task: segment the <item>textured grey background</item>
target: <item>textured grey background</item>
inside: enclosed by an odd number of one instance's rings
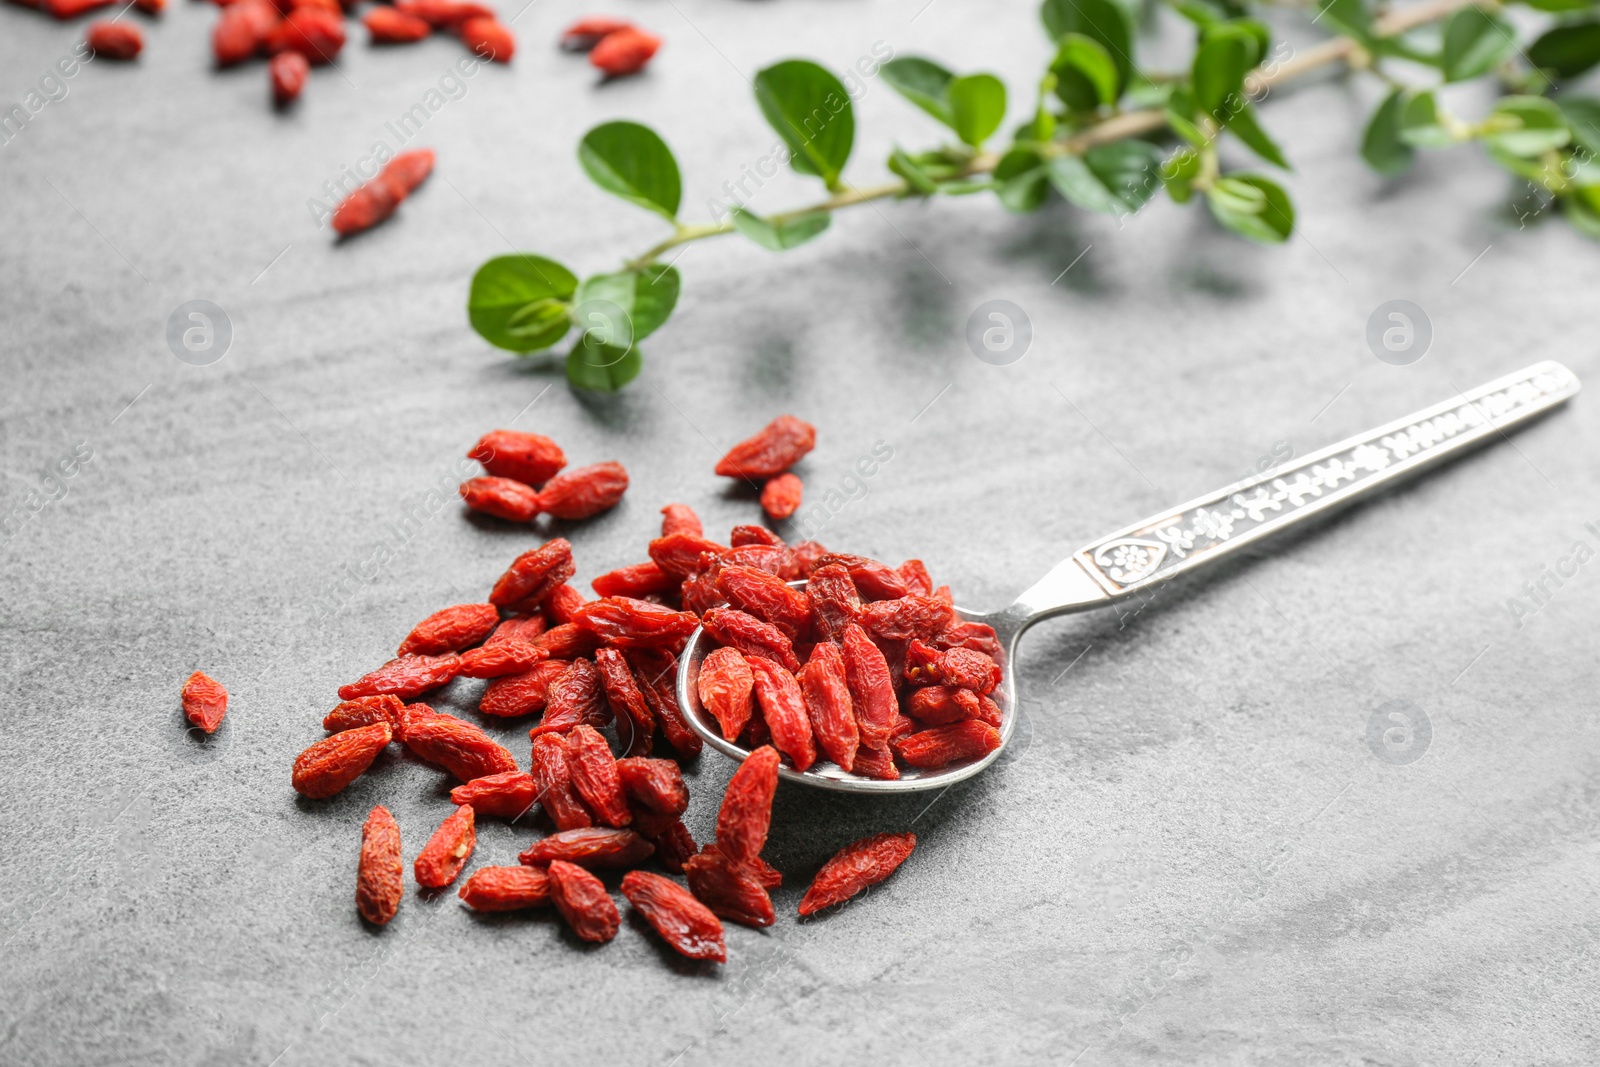
[[[878,43],[1005,75],[1018,99],[1046,53],[1031,7],[916,0],[621,0],[604,8],[537,2],[520,16],[516,64],[477,73],[416,140],[439,149],[439,171],[387,227],[336,247],[305,205],[464,54],[452,39],[378,53],[356,41],[287,116],[267,108],[264,69],[208,70],[209,7],[177,0],[136,65],[91,64],[0,155],[4,510],[18,517],[3,548],[0,937],[0,1062],[22,1064],[523,1063],[956,1062],[1423,1064],[1594,1063],[1597,1041],[1597,564],[1587,564],[1518,629],[1506,602],[1600,521],[1594,397],[1427,480],[1158,600],[1140,614],[1046,624],[1024,643],[1020,746],[1002,765],[942,796],[874,801],[781,791],[770,855],[788,875],[773,930],[729,929],[730,962],[716,971],[681,965],[632,921],[610,946],[582,947],[548,914],[487,919],[412,892],[387,931],[364,930],[350,899],[359,823],[373,802],[393,807],[412,855],[448,808],[440,774],[396,754],[330,803],[298,802],[288,772],[342,683],[382,661],[414,620],[443,604],[480,597],[511,555],[543,537],[427,504],[461,478],[461,453],[484,429],[511,424],[555,435],[576,462],[621,459],[634,481],[622,507],[571,531],[584,578],[639,558],[663,502],[687,501],[718,531],[757,512],[709,473],[721,449],[781,410],[814,420],[821,443],[802,470],[815,499],[881,438],[895,456],[818,534],[826,543],[896,560],[917,554],[971,606],[998,606],[1082,541],[1244,473],[1277,448],[1304,452],[1542,357],[1594,374],[1593,277],[1600,250],[1554,225],[1519,231],[1505,209],[1516,191],[1470,149],[1426,158],[1412,178],[1384,184],[1353,153],[1372,88],[1325,79],[1267,106],[1291,159],[1302,234],[1283,249],[1250,247],[1164,200],[1124,226],[1064,210],[1013,219],[987,199],[857,209],[814,244],[780,258],[732,239],[690,249],[680,312],[648,345],[647,370],[617,399],[578,399],[549,370],[487,349],[464,323],[465,284],[480,261],[515,246],[598,271],[660,236],[659,223],[589,186],[572,155],[583,129],[616,114],[655,124],[683,161],[688,217],[772,144],[744,82],[760,65],[793,54],[847,67]],[[922,841],[908,866],[872,894],[817,922],[794,921],[797,897],[822,858],[856,835],[911,827]],[[569,18],[598,9],[636,17],[668,40],[647,78],[603,86],[552,41]],[[81,30],[0,9],[0,101],[19,99]],[[890,144],[932,142],[933,123],[869,80],[850,176],[876,182]],[[970,309],[994,297],[1024,306],[1037,334],[1027,358],[1005,369],[978,363],[961,340]],[[1434,351],[1405,369],[1379,364],[1361,339],[1371,309],[1402,296],[1428,309]],[[180,364],[162,341],[168,313],[197,297],[220,303],[235,324],[233,350],[207,368]],[[1379,761],[1365,743],[1370,715],[1389,699],[1414,700],[1432,721],[1432,747],[1406,767]],[[184,732],[176,692],[201,667],[233,692],[227,725],[204,744]],[[693,773],[692,830],[706,838],[729,764],[709,753]],[[489,824],[474,862],[509,862],[534,831]],[[46,471],[82,443],[94,457],[35,514]],[[761,190],[759,210],[805,203],[815,193],[788,175]],[[525,724],[494,727],[526,758]],[[389,558],[366,580],[348,577],[384,546]]]

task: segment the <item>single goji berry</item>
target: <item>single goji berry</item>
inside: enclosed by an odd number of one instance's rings
[[[560,39],[560,46],[564,51],[581,52],[588,52],[604,37],[614,32],[632,28],[632,24],[622,20],[599,16],[591,16],[574,23],[564,30]]]
[[[116,60],[132,60],[138,56],[143,46],[142,35],[137,27],[127,23],[107,22],[96,22],[88,26],[85,37],[86,43],[96,56]]]
[[[787,758],[797,770],[804,771],[815,761],[816,753],[811,726],[800,687],[793,674],[782,666],[763,656],[749,655],[747,660],[754,676],[754,688],[762,716],[772,736],[772,745]]]
[[[180,700],[184,715],[188,721],[208,734],[213,733],[219,726],[226,713],[228,697],[227,689],[201,671],[194,671],[181,689]]]
[[[853,773],[863,777],[884,780],[899,780],[900,773],[891,750],[887,747],[879,748],[871,748],[863,744],[856,751]]]
[[[364,824],[358,863],[356,901],[359,914],[367,921],[376,925],[386,925],[396,914],[404,892],[402,851],[400,831],[391,813],[384,806],[374,806]]]
[[[772,925],[775,920],[775,912],[767,890],[751,869],[731,863],[714,844],[710,844],[683,865],[691,892],[716,915],[723,919],[758,928]]]
[[[962,687],[984,696],[991,693],[1001,681],[1002,671],[993,659],[981,652],[961,647],[938,652],[915,640],[910,647],[936,653],[931,662],[919,663],[914,669],[908,661],[907,679],[913,681],[929,680],[951,686]]]
[[[861,600],[847,568],[836,563],[819,567],[811,573],[805,591],[810,609],[813,628],[820,639],[839,640],[846,626],[854,621],[861,608]]]
[[[700,616],[712,608],[726,603],[717,588],[714,571],[707,571],[685,580],[680,590],[680,601],[684,610]]]
[[[531,865],[544,865],[557,860],[592,868],[631,868],[641,863],[653,853],[653,845],[633,830],[594,826],[562,831],[535,842],[519,855],[519,862]]]
[[[677,698],[677,658],[665,648],[631,649],[627,654],[635,673],[636,680],[654,719],[668,743],[680,757],[692,757],[699,754],[704,746],[702,740],[689,724]]]
[[[527,812],[537,800],[537,791],[532,775],[519,771],[509,771],[472,780],[451,790],[451,800],[457,804],[471,804],[478,815],[514,820]]]
[[[524,674],[532,670],[549,656],[547,651],[534,645],[519,641],[484,646],[461,653],[461,674],[466,677],[481,678],[495,678]]]
[[[337,733],[310,746],[295,761],[292,774],[292,785],[298,793],[312,799],[325,799],[336,795],[367,770],[394,735],[387,722],[378,722],[371,725]]]
[[[689,635],[700,622],[692,613],[682,612],[654,603],[629,597],[613,596],[589,602],[574,615],[574,623],[592,632],[603,642],[617,648],[642,648],[676,644]]]
[[[839,564],[846,567],[862,598],[869,601],[901,599],[908,596],[910,591],[904,579],[897,571],[878,561],[863,556],[837,553],[829,553],[819,558],[817,565]]]
[[[615,936],[620,926],[620,915],[601,881],[589,871],[568,862],[557,860],[550,864],[548,875],[551,900],[574,933],[583,940],[594,942],[607,942]]]
[[[859,745],[859,732],[848,687],[843,655],[839,647],[829,642],[822,642],[816,645],[805,667],[798,676],[816,743],[827,757],[848,773],[853,770],[854,757]]]
[[[485,648],[507,643],[522,643],[533,644],[547,630],[547,621],[541,613],[527,616],[513,616],[502,621],[485,641]]]
[[[555,626],[571,623],[574,613],[587,602],[583,595],[574,587],[569,584],[563,584],[550,593],[543,603],[543,609],[549,624]]]
[[[957,760],[981,757],[1001,747],[1001,736],[996,728],[978,719],[967,719],[913,733],[894,742],[893,747],[900,759],[911,766],[923,769],[941,768]]]
[[[910,855],[916,844],[914,833],[878,833],[848,845],[823,865],[798,906],[799,913],[804,916],[845,901],[870,886],[881,882],[896,870]]]
[[[465,783],[475,779],[516,770],[516,762],[509,752],[473,723],[446,715],[439,714],[429,718],[414,720],[408,717],[403,742],[407,749],[419,758],[443,768]]]
[[[459,890],[458,897],[472,909],[482,912],[501,912],[548,905],[551,899],[549,877],[544,869],[518,865],[485,867],[475,870]]]
[[[421,887],[438,889],[451,884],[464,867],[475,847],[475,810],[470,804],[462,804],[444,820],[415,859],[413,866],[414,879]]]
[[[716,842],[723,855],[735,863],[748,864],[760,853],[765,844],[771,821],[771,809],[778,782],[779,752],[770,746],[763,746],[750,754],[733,774],[725,790],[717,819]]]
[[[423,20],[436,29],[456,30],[461,24],[472,18],[493,17],[494,13],[491,9],[480,4],[458,0],[395,0],[395,9]]]
[[[743,656],[734,648],[722,647],[713,650],[702,661],[697,679],[697,692],[703,708],[717,720],[724,738],[731,741],[738,737],[753,713],[753,675]]]
[[[781,873],[761,857],[757,856],[744,866],[765,889],[772,889],[782,885],[783,877]]]
[[[592,589],[601,597],[623,596],[636,598],[654,594],[666,593],[678,587],[682,578],[663,571],[653,560],[623,567],[601,575],[591,582]]]
[[[626,754],[632,756],[648,755],[652,751],[655,723],[653,715],[633,676],[631,668],[622,652],[613,648],[604,648],[596,651],[594,660],[607,701],[616,716],[617,732]]]
[[[502,477],[480,476],[461,483],[457,491],[467,507],[473,510],[512,522],[529,523],[537,516],[539,508],[537,491],[521,482]]]
[[[491,17],[480,17],[467,20],[460,25],[458,32],[462,40],[473,53],[492,62],[509,63],[515,54],[515,40],[508,26]]]
[[[371,44],[400,44],[417,42],[430,35],[432,28],[427,21],[392,7],[379,6],[368,10],[362,17],[362,21],[369,32]]]
[[[910,559],[901,564],[897,571],[905,583],[910,594],[920,596],[932,596],[934,587],[926,565],[919,559]]]
[[[605,739],[590,725],[578,725],[565,736],[568,766],[574,787],[589,809],[607,826],[622,827],[631,823],[632,818],[615,760]]]
[[[622,785],[631,801],[661,815],[679,816],[688,808],[689,794],[678,763],[667,759],[625,758],[617,761],[616,766]]]
[[[727,551],[727,547],[699,535],[687,533],[675,533],[652,540],[647,548],[650,558],[662,571],[679,579],[689,578],[702,569],[700,560],[708,553],[715,557]]]
[[[338,694],[342,700],[353,699],[357,697],[390,694],[406,699],[424,694],[447,684],[459,674],[460,658],[451,653],[437,656],[406,655],[395,658],[355,682],[339,687]]]
[[[950,585],[942,585],[933,590],[930,596],[954,607],[954,600]]]
[[[396,734],[396,739],[404,743],[406,733],[414,724],[442,717],[430,706],[423,703],[404,704],[400,730]]]
[[[809,577],[828,553],[827,549],[818,542],[807,540],[793,547],[791,554],[791,570],[781,575],[790,581]]]
[[[491,475],[512,479],[532,487],[542,486],[564,468],[567,462],[564,452],[551,438],[537,434],[501,429],[484,434],[467,454],[468,458],[478,460]]]
[[[331,218],[331,227],[343,237],[364,231],[384,221],[392,215],[403,198],[397,184],[380,177],[358,187],[337,206]]]
[[[892,641],[905,641],[915,638],[930,640],[944,632],[952,617],[952,609],[942,602],[929,597],[908,596],[901,598],[875,601],[864,605],[856,618],[864,628],[876,637]]]
[[[639,806],[634,809],[634,829],[655,847],[655,858],[664,868],[673,873],[683,873],[686,862],[699,852],[699,848],[692,835],[679,816],[662,815]]]
[[[952,622],[948,628],[929,642],[937,648],[944,649],[965,648],[982,653],[998,664],[1004,663],[1004,651],[993,628],[987,624],[958,620]]]
[[[790,518],[800,507],[803,497],[803,484],[800,478],[791,472],[786,472],[768,480],[761,492],[760,501],[764,512],[774,520],[784,520]]]
[[[499,611],[493,604],[464,604],[443,609],[430,615],[415,626],[399,647],[397,655],[432,655],[463,650],[483,641],[499,625]]]
[[[631,871],[622,879],[621,890],[630,903],[671,947],[686,958],[726,962],[726,949],[722,924],[712,912],[686,889],[664,876],[645,871]]]
[[[266,47],[271,54],[287,50],[301,52],[312,65],[333,62],[347,40],[341,16],[321,8],[301,7],[290,12],[267,38]]]
[[[329,712],[323,721],[323,728],[330,732],[339,732],[371,725],[377,722],[387,722],[390,726],[396,739],[404,733],[405,705],[399,698],[391,694],[362,697],[342,702]]]
[[[590,63],[610,77],[619,77],[633,74],[643,69],[660,47],[662,41],[654,35],[630,26],[606,35],[593,47],[589,54]]]
[[[932,685],[914,690],[906,703],[906,712],[923,724],[931,726],[940,725],[979,717],[980,709],[977,695],[969,690],[945,685]]]
[[[549,687],[571,667],[568,661],[548,658],[539,662],[531,669],[524,673],[495,678],[484,690],[479,701],[479,711],[485,714],[503,718],[520,717],[542,711],[546,707]],[[535,653],[545,654],[543,649],[534,648]]]
[[[278,9],[268,0],[239,0],[224,9],[213,31],[212,41],[215,58],[219,66],[229,66],[250,58],[260,51],[281,19]]]
[[[815,428],[789,414],[775,419],[755,435],[734,446],[716,465],[715,473],[722,476],[758,480],[770,478],[785,472],[815,447]]]
[[[581,724],[604,723],[609,716],[598,671],[593,662],[587,659],[580,658],[572,661],[564,672],[550,685],[547,696],[544,716],[539,724],[530,731],[531,738],[547,733],[563,733]]]
[[[977,715],[978,719],[997,729],[1001,727],[1003,720],[1003,716],[1000,706],[988,695],[978,695],[979,710]]]
[[[268,65],[269,80],[274,101],[278,106],[286,105],[300,96],[309,77],[310,69],[309,61],[301,53],[293,51],[283,51],[272,57]]]
[[[559,831],[573,830],[588,827],[592,824],[591,815],[578,798],[571,782],[565,742],[559,735],[549,734],[533,738],[531,772],[537,787],[539,801]]]
[[[497,581],[489,597],[490,603],[500,606],[515,604],[522,606],[539,603],[555,589],[572,577],[575,571],[570,543],[563,538],[555,538],[536,549],[521,554]]]
[[[722,566],[717,579],[717,587],[731,606],[778,627],[792,639],[806,635],[810,629],[811,604],[805,593],[790,587],[782,578],[762,570],[744,566]]]
[[[662,518],[661,536],[665,537],[677,534],[688,534],[694,536],[703,536],[703,526],[697,514],[688,506],[680,503],[671,503],[661,509]]]
[[[861,743],[865,747],[882,748],[888,744],[899,709],[891,675],[885,656],[858,624],[850,623],[845,626],[842,636],[842,649],[847,682],[857,720]]]
[[[622,498],[629,484],[627,473],[620,463],[606,462],[564,472],[551,479],[540,491],[539,499],[541,511],[563,520],[587,519],[616,505]]]
[[[755,545],[782,548],[787,547],[782,538],[774,532],[762,526],[750,525],[739,525],[732,528],[729,544],[735,548]]]
[[[708,635],[719,644],[733,647],[748,657],[761,656],[774,660],[792,671],[799,669],[800,663],[794,652],[791,638],[780,629],[745,612],[728,608],[712,608],[702,616],[701,623]]]

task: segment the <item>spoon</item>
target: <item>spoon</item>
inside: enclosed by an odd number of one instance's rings
[[[1064,560],[1007,607],[987,615],[958,609],[967,621],[993,626],[1003,652],[1004,679],[993,695],[1002,710],[1001,747],[983,756],[928,770],[902,768],[898,781],[868,779],[821,761],[805,773],[782,766],[780,777],[810,786],[853,793],[896,793],[942,788],[977,774],[998,758],[1015,730],[1016,647],[1021,635],[1035,623],[1054,616],[1111,606],[1147,592],[1182,574],[1225,557],[1247,545],[1374,494],[1414,474],[1489,441],[1575,396],[1581,386],[1574,374],[1559,362],[1545,361],[1309,455],[1289,465],[1244,480],[1151,517],[1088,544]],[[694,630],[680,659],[677,696],[692,728],[712,747],[739,761],[750,753],[722,736],[717,722],[700,704],[696,685],[700,664],[714,645],[701,628]]]

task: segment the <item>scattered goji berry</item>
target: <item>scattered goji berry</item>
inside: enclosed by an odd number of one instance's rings
[[[226,713],[228,697],[227,689],[201,671],[194,671],[181,689],[180,700],[185,717],[193,725],[210,734],[217,729]]]
[[[625,758],[617,761],[616,766],[623,787],[631,801],[661,815],[680,816],[688,807],[689,793],[678,764],[670,759]]]
[[[760,655],[749,655],[747,660],[754,676],[754,688],[762,716],[772,736],[772,745],[786,757],[797,770],[804,771],[815,761],[816,753],[811,726],[800,687],[793,674],[782,666]]]
[[[815,427],[793,416],[783,415],[775,419],[755,435],[734,446],[716,465],[715,474],[759,481],[784,473],[815,447]]]
[[[461,483],[457,490],[465,504],[472,510],[509,521],[522,523],[531,522],[538,514],[538,494],[536,490],[518,481],[502,477],[480,476]]]
[[[143,46],[142,35],[137,27],[127,23],[107,22],[95,22],[87,28],[85,39],[88,46],[97,56],[115,60],[132,60],[138,56]]]
[[[587,602],[583,595],[574,587],[569,584],[563,584],[550,593],[544,602],[543,609],[550,625],[556,626],[571,623],[574,613]]]
[[[355,682],[339,687],[338,694],[342,699],[348,700],[363,696],[390,694],[406,699],[421,695],[446,685],[458,675],[460,670],[460,658],[452,653],[441,655],[406,655],[395,658]]]
[[[717,587],[732,607],[778,627],[792,640],[810,632],[811,603],[806,594],[789,586],[783,579],[766,571],[744,566],[722,566],[717,578]]]
[[[753,752],[742,762],[729,781],[719,810],[716,832],[716,843],[722,854],[735,863],[748,864],[758,856],[765,844],[770,826],[772,805],[778,782],[779,752],[770,746],[764,746]]]
[[[791,671],[799,669],[800,665],[789,636],[780,629],[745,612],[728,608],[712,608],[700,618],[704,631],[720,644],[733,647],[748,657],[760,656],[776,661]]]
[[[529,643],[516,641],[470,649],[461,654],[461,674],[466,677],[481,678],[495,678],[524,674],[532,670],[549,656],[547,651]]]
[[[698,516],[689,506],[679,503],[665,505],[661,510],[663,516],[661,531],[663,537],[681,533],[700,537],[703,533],[703,526]]]
[[[901,599],[908,596],[910,591],[904,579],[897,571],[878,561],[863,556],[837,553],[828,553],[819,558],[817,565],[839,564],[846,567],[862,598],[869,601]]]
[[[581,939],[592,942],[607,942],[615,936],[620,926],[620,914],[601,881],[589,871],[570,863],[557,860],[550,864],[548,875],[551,900],[574,933]]]
[[[846,626],[853,622],[861,608],[861,600],[847,568],[836,563],[819,567],[811,573],[805,591],[810,607],[813,626],[819,637],[828,640],[839,640]]]
[[[687,578],[700,571],[702,558],[708,554],[716,556],[728,551],[727,547],[699,535],[687,533],[675,533],[652,540],[649,544],[648,553],[651,559],[663,571],[679,579]]]
[[[251,58],[261,50],[281,19],[278,9],[268,0],[239,0],[224,9],[213,31],[212,42],[215,59],[219,66],[229,66]]]
[[[389,724],[395,738],[400,738],[404,733],[405,705],[398,697],[391,694],[361,697],[342,702],[329,712],[323,721],[323,728],[330,732],[339,732],[371,725],[378,722],[385,722]]]
[[[430,35],[432,28],[427,21],[392,7],[379,6],[368,10],[361,18],[369,33],[371,44],[400,44],[416,42]]]
[[[534,644],[548,652],[553,659],[569,660],[592,653],[601,646],[599,638],[592,632],[572,622],[552,627],[535,639]]]
[[[551,899],[549,878],[547,872],[539,868],[518,865],[508,866],[481,867],[473,872],[458,892],[458,897],[470,907],[479,912],[503,912],[547,905]]]
[[[446,715],[438,714],[430,718],[414,719],[408,717],[403,742],[407,749],[419,758],[443,768],[464,783],[477,779],[518,769],[512,755],[475,724]]]
[[[654,718],[668,743],[679,756],[688,757],[698,755],[704,746],[702,740],[689,724],[677,698],[677,658],[665,648],[631,649],[627,655],[634,670],[636,679]]]
[[[648,756],[652,750],[655,725],[654,717],[633,675],[631,668],[622,652],[613,648],[604,648],[596,651],[594,660],[607,701],[616,716],[617,732],[626,754],[632,756]]]
[[[458,31],[462,40],[473,53],[492,62],[510,63],[515,51],[515,41],[509,27],[492,17],[480,17],[467,20],[461,24]]]
[[[830,642],[820,642],[815,647],[806,665],[798,677],[815,739],[824,754],[846,772],[853,771],[854,757],[859,745],[859,732],[847,684],[845,663],[841,649]]]
[[[493,476],[509,478],[535,488],[543,485],[565,467],[567,461],[564,452],[551,438],[538,434],[502,429],[484,434],[467,454],[468,458],[476,460]]]
[[[442,717],[430,706],[423,703],[412,703],[404,705],[404,710],[401,722],[401,728],[395,735],[396,739],[404,742],[406,731],[412,728],[414,724]]]
[[[559,831],[575,830],[592,826],[592,818],[573,789],[568,768],[565,742],[559,735],[549,734],[533,738],[531,772],[537,787],[539,801]]]
[[[996,728],[978,719],[967,719],[910,734],[894,742],[893,748],[902,761],[914,767],[925,769],[941,768],[957,760],[984,756],[1000,747],[1001,737]]]
[[[713,913],[687,890],[664,876],[645,871],[631,871],[622,879],[621,890],[630,903],[672,948],[687,958],[726,962],[726,949],[722,924]]]
[[[594,826],[562,831],[535,842],[518,856],[520,863],[531,865],[543,865],[556,861],[563,861],[591,868],[630,868],[636,866],[653,854],[654,847],[634,830]]]
[[[567,671],[571,664],[566,660],[548,659],[540,661],[528,672],[496,678],[486,687],[479,700],[479,711],[484,714],[504,718],[519,717],[543,711],[547,703],[549,687]],[[534,648],[533,651],[542,655],[547,654],[543,649]],[[486,652],[505,646],[486,646]]]
[[[463,650],[483,641],[499,625],[499,611],[493,604],[463,604],[443,609],[430,615],[415,626],[399,647],[397,655],[435,655]]]
[[[654,603],[629,597],[613,596],[589,602],[574,615],[574,623],[592,632],[607,645],[621,649],[654,647],[675,644],[690,634],[700,622],[692,613],[682,612]]]
[[[782,548],[787,547],[782,538],[774,532],[762,526],[750,525],[738,525],[731,530],[730,545],[735,548],[753,545]]]
[[[632,24],[622,20],[598,16],[593,16],[582,19],[568,27],[561,35],[560,46],[563,50],[575,52],[588,52],[603,38],[611,33],[626,29],[632,28]]]
[[[605,35],[589,53],[590,63],[610,77],[619,77],[634,74],[643,69],[658,50],[661,44],[660,38],[637,28],[630,27]]]
[[[527,616],[513,616],[502,621],[485,641],[485,648],[507,643],[523,643],[532,644],[547,630],[547,621],[541,613]]]
[[[680,817],[659,814],[640,807],[635,810],[635,830],[655,847],[655,859],[671,873],[683,873],[685,865],[699,851],[699,847]]]
[[[396,0],[394,6],[396,10],[421,19],[436,29],[456,30],[461,24],[472,18],[493,17],[494,13],[491,9],[480,4],[455,0]]]
[[[392,215],[403,198],[397,184],[386,180],[381,176],[358,187],[336,207],[330,221],[331,227],[343,237],[364,231],[384,221]]]
[[[732,647],[721,647],[711,651],[702,662],[697,679],[697,692],[703,707],[717,720],[724,738],[731,741],[738,737],[753,713],[753,673],[742,655]]]
[[[629,484],[627,473],[620,463],[605,462],[564,472],[554,477],[539,491],[540,510],[558,519],[569,520],[587,519],[614,506],[621,500]]]
[[[910,855],[916,844],[914,833],[889,834],[879,833],[850,844],[824,864],[798,906],[799,913],[804,916],[845,901],[871,885],[881,882],[896,870]]]
[[[475,810],[470,804],[462,804],[444,820],[415,859],[413,867],[414,878],[421,887],[438,889],[451,884],[464,867],[475,846]]]
[[[500,606],[537,604],[575,574],[571,544],[563,538],[555,538],[537,548],[521,554],[497,581],[489,597],[490,603]]]
[[[403,866],[400,830],[391,813],[384,806],[374,806],[364,824],[358,863],[356,901],[359,914],[367,921],[376,925],[385,925],[395,916],[403,894]]]
[[[589,809],[607,826],[622,827],[631,823],[632,818],[615,760],[605,739],[591,726],[579,725],[565,735],[568,765],[574,787]]]
[[[528,811],[537,800],[537,790],[532,775],[519,771],[509,771],[472,780],[451,790],[451,800],[457,804],[470,804],[479,815],[515,820]]]
[[[283,51],[272,57],[268,65],[269,80],[275,103],[281,106],[289,103],[299,97],[309,77],[310,69],[309,61],[301,53],[293,51]]]
[[[593,662],[580,657],[572,661],[564,672],[550,685],[547,695],[544,718],[529,732],[532,738],[547,733],[563,733],[581,724],[605,723],[609,710],[606,705],[598,671]]]
[[[752,927],[770,927],[775,921],[775,911],[766,889],[751,869],[731,863],[714,844],[709,844],[684,864],[684,870],[691,892],[718,917]]]
[[[342,17],[325,9],[313,7],[302,7],[292,10],[273,30],[266,40],[266,48],[271,54],[287,50],[300,52],[313,65],[332,62],[338,55],[346,40]]]
[[[663,571],[653,560],[623,567],[601,575],[591,582],[592,589],[601,597],[621,596],[638,598],[654,594],[664,594],[678,587],[682,579]]]
[[[392,738],[392,730],[386,722],[379,722],[371,725],[337,733],[311,745],[295,761],[292,774],[292,785],[299,794],[312,799],[325,799],[335,795],[364,773]]]
[[[881,749],[887,745],[899,711],[891,674],[885,656],[859,625],[850,622],[843,630],[842,649],[848,683],[862,746]]]
[[[800,507],[803,497],[803,484],[800,478],[791,472],[786,472],[769,480],[762,489],[760,500],[764,512],[773,520],[785,520],[792,516]]]

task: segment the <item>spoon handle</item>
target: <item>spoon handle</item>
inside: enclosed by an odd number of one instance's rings
[[[1247,479],[1165,511],[1102,538],[1082,548],[1021,597],[1012,610],[1030,622],[1049,615],[1095,607],[1135,594],[1238,550],[1255,541],[1309,521],[1329,511],[1371,495],[1407,477],[1489,441],[1504,438],[1506,431],[1553,408],[1578,392],[1577,376],[1560,363],[1546,360],[1252,478]]]

